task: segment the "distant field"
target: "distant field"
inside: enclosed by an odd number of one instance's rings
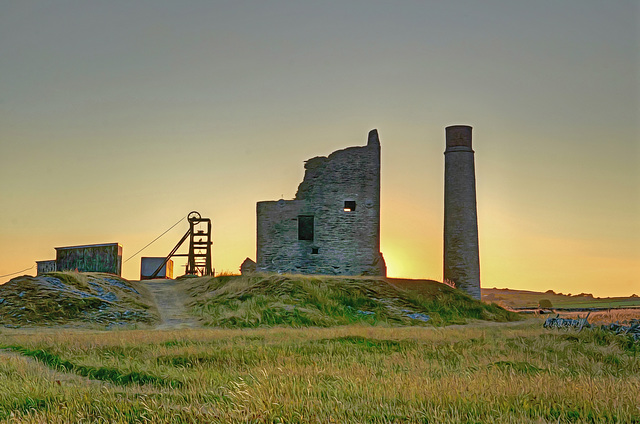
[[[205,329],[112,331],[108,332],[41,329],[37,330],[0,329],[0,420],[24,423],[127,422],[294,423],[506,423],[589,422],[640,423],[640,344],[629,343],[626,338],[587,329],[579,333],[543,330],[539,319],[524,322],[478,324],[445,328],[348,326],[335,328]]]
[[[627,308],[640,307],[640,297],[634,297],[593,298],[587,295],[571,295],[527,291],[504,289],[488,289],[482,288],[482,300],[513,308],[536,308],[541,300],[546,299],[552,303],[553,307],[562,308]]]
[[[617,322],[623,324],[631,322],[633,320],[640,320],[640,308],[625,309],[623,308],[618,308],[614,309],[610,309],[586,312],[564,311],[559,312],[560,316],[564,318],[584,318],[588,316],[588,322],[593,325],[606,325]]]

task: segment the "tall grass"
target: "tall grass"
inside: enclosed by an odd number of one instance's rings
[[[22,355],[36,359],[45,365],[58,371],[75,373],[79,375],[93,379],[110,382],[121,385],[138,384],[168,385],[174,387],[178,387],[182,384],[176,380],[168,380],[151,375],[139,372],[130,372],[124,373],[116,368],[106,367],[99,367],[79,365],[68,360],[63,360],[58,356],[42,349],[30,349],[19,346],[7,346],[7,348]]]
[[[158,321],[158,313],[145,287],[134,282],[130,282],[114,275],[101,273],[54,272],[35,277],[23,276],[13,279],[0,287],[0,296],[3,300],[0,310],[0,323],[16,325],[33,325],[78,324],[101,325],[118,324],[152,324]]]
[[[84,377],[41,360],[0,352],[0,419],[13,419],[18,422],[247,422],[264,423],[287,422],[391,422],[494,423],[583,422],[640,423],[640,353],[621,338],[597,331],[573,333],[542,330],[538,321],[497,326],[451,327],[447,328],[347,326],[336,328],[149,331],[88,332],[70,331],[31,332],[2,330],[3,343],[31,352],[40,349],[78,366],[110,368],[122,375],[133,372],[181,382],[181,386],[135,383],[124,385]]]
[[[213,278],[188,280],[189,291],[194,300],[191,305],[195,314],[199,316],[207,326],[244,327],[279,326],[305,327],[312,326],[326,327],[361,323],[371,325],[425,325],[425,321],[414,317],[429,318],[429,325],[464,324],[471,318],[495,321],[517,320],[518,316],[495,305],[487,305],[445,285],[434,282],[430,292],[426,294],[397,287],[381,278],[368,278],[258,274],[251,276],[225,276]]]

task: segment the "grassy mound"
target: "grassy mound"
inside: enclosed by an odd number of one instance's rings
[[[11,326],[65,324],[77,322],[92,323],[105,325],[114,324],[155,323],[158,319],[157,314],[141,286],[110,274],[98,273],[54,272],[35,277],[23,276],[15,278],[0,287],[0,324]]]
[[[464,324],[470,319],[497,321],[517,320],[518,316],[495,305],[487,305],[473,299],[464,293],[433,281],[421,280],[399,280],[370,277],[347,277],[255,274],[250,276],[229,276],[192,278],[184,281],[189,285],[187,290],[194,300],[190,305],[194,313],[199,316],[205,325],[228,327],[291,326],[297,327],[312,326],[325,327],[358,323],[397,325],[428,325]],[[416,286],[407,288],[411,281]]]

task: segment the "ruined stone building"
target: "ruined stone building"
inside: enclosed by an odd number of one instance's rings
[[[257,271],[308,274],[363,275],[386,275],[386,266],[380,250],[380,145],[377,130],[369,132],[367,146],[352,147],[334,152],[327,157],[316,157],[306,161],[304,178],[293,200],[264,201],[257,203]]]

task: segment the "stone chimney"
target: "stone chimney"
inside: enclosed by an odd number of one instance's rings
[[[463,290],[476,299],[481,298],[476,197],[474,154],[472,147],[472,127],[461,125],[446,127],[445,173],[444,252],[443,280],[454,283],[457,288]]]

